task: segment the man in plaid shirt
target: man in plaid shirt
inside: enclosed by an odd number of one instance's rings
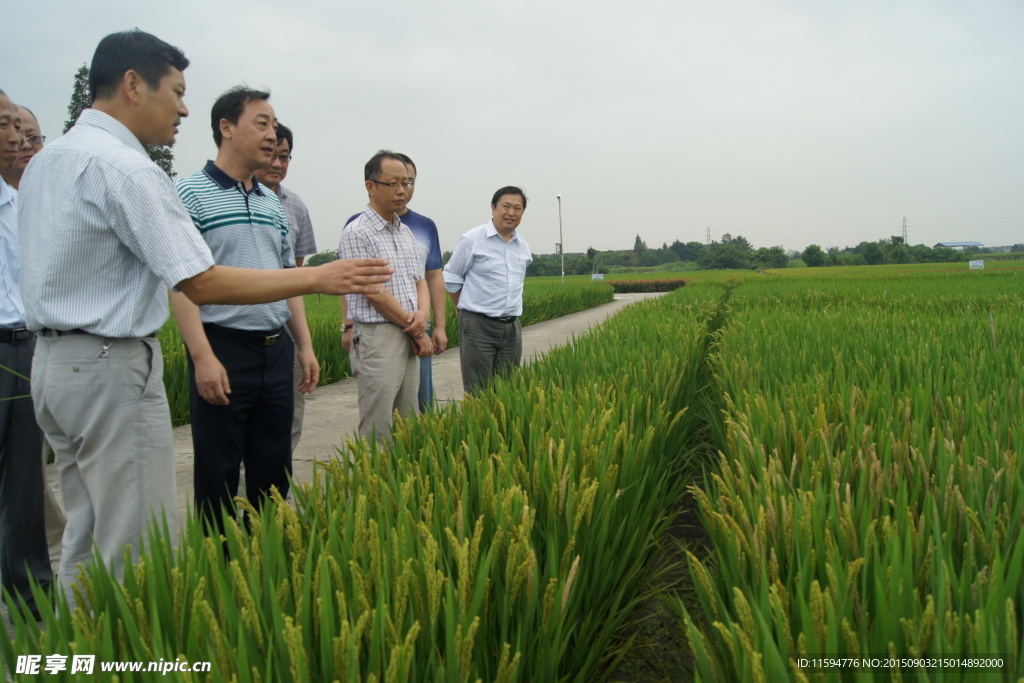
[[[394,410],[406,415],[416,414],[419,377],[418,357],[429,357],[433,352],[433,344],[426,330],[430,312],[430,300],[425,278],[426,252],[398,216],[405,203],[412,184],[403,160],[392,152],[381,150],[365,164],[364,177],[369,200],[366,210],[345,227],[339,246],[339,258],[346,259],[372,255],[387,258],[395,273],[380,293],[365,295],[346,295],[348,316],[354,327],[350,359],[357,386],[360,413],[359,432],[362,436],[388,438]]]

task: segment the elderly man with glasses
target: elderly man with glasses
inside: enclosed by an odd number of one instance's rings
[[[431,303],[425,277],[426,252],[400,217],[413,184],[403,159],[392,151],[380,150],[364,166],[364,180],[369,200],[366,210],[345,226],[339,247],[339,258],[374,255],[387,259],[396,272],[380,293],[346,295],[347,316],[353,329],[350,359],[357,386],[360,414],[359,433],[367,437],[390,438],[389,430],[395,409],[405,416],[417,413],[417,396],[419,384],[419,357],[429,357],[434,349],[431,337],[426,332]]]
[[[47,591],[53,580],[44,527],[44,492],[46,485],[40,460],[43,438],[35,418],[29,383],[35,335],[27,328],[24,303],[21,294],[21,256],[17,212],[18,192],[6,178],[11,177],[24,143],[24,133],[18,109],[4,92],[0,89],[0,172],[4,179],[0,181],[0,339],[0,486],[0,580],[3,590],[11,594],[11,606],[16,608],[19,596],[37,618],[41,616],[31,589],[31,579]]]
[[[17,106],[17,112],[21,122],[21,140],[18,147],[16,158],[13,165],[0,168],[0,175],[6,183],[16,190],[20,188],[20,183],[23,173],[29,162],[42,147],[46,139],[41,133],[39,124],[33,113],[25,107]]]

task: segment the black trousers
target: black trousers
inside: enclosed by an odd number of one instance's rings
[[[18,343],[0,342],[0,395],[0,425],[0,574],[4,590],[10,592],[16,603],[19,594],[33,612],[38,612],[30,588],[29,578],[33,576],[42,587],[48,588],[53,578],[44,523],[44,475],[42,461],[42,433],[37,424],[30,392],[30,382],[14,374],[12,370],[26,377],[30,375],[34,340]]]
[[[198,512],[222,530],[222,511],[233,509],[233,498],[237,495],[241,464],[245,465],[246,498],[258,510],[274,485],[284,497],[288,494],[291,470],[291,429],[294,402],[292,385],[294,346],[290,336],[284,330],[273,344],[266,346],[263,333],[252,333],[206,324],[204,328],[214,353],[226,370],[231,389],[228,406],[208,404],[199,394],[196,387],[194,365],[189,357],[191,419],[194,451],[194,482],[195,504]]]

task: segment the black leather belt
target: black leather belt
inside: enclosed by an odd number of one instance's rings
[[[53,338],[71,335],[79,335],[92,334],[82,329],[62,330],[58,330],[47,328],[45,328],[39,331],[40,336]]]
[[[6,328],[0,328],[0,342],[10,344],[20,344],[31,340],[35,334],[32,331],[25,328],[10,329]]]
[[[240,330],[227,327],[212,323],[203,323],[204,329],[226,336],[253,341],[265,346],[271,346],[276,344],[280,339],[284,329],[283,327],[276,330],[267,331],[251,330]]]
[[[467,311],[473,314],[493,321],[505,324],[509,324],[513,323],[518,320],[519,316],[510,316],[496,317],[490,316],[480,313],[473,311]]]

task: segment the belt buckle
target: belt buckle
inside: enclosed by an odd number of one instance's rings
[[[266,346],[271,346],[277,343],[281,334],[282,333],[279,333],[272,335],[264,337],[263,346],[268,347]]]

